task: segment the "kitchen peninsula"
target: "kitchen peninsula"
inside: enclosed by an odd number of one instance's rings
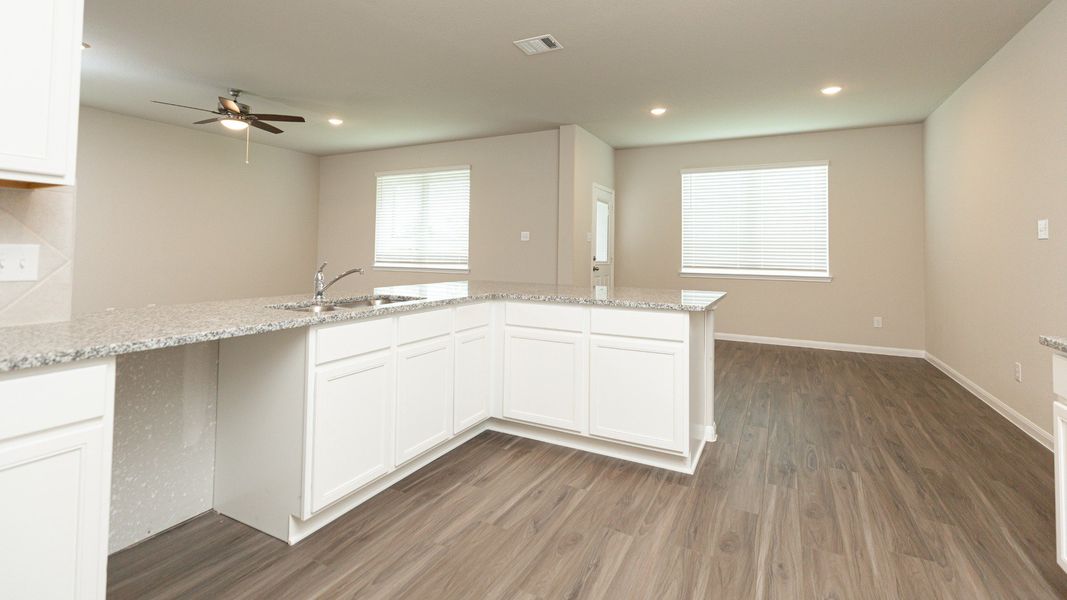
[[[716,292],[475,282],[452,282],[376,289],[372,297],[335,299],[336,310],[307,313],[308,297],[288,296],[109,311],[65,322],[0,329],[0,479],[21,493],[0,500],[5,537],[0,558],[18,591],[65,584],[104,595],[115,355],[220,339],[215,501],[217,511],[293,544],[438,457],[488,429],[692,474],[705,442],[713,439],[713,311],[725,294]]]

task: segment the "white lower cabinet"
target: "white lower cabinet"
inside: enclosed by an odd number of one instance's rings
[[[1056,526],[1056,551],[1057,561],[1062,569],[1067,570],[1067,405],[1059,401],[1054,401],[1054,450],[1055,500]]]
[[[578,432],[586,429],[587,401],[586,387],[587,357],[586,335],[582,333],[509,326],[505,328],[503,417]]]
[[[105,598],[114,363],[110,360],[61,368],[33,369],[0,377],[0,412],[6,416],[0,427],[0,594],[4,598],[79,599]]]
[[[403,464],[427,450],[451,437],[453,414],[453,368],[452,341],[450,335],[399,347],[397,354],[397,378],[396,459],[397,465]]]
[[[590,344],[590,435],[677,452],[685,452],[688,448],[687,413],[688,409],[687,362],[689,358],[686,345],[681,343],[593,335]]]
[[[455,364],[453,433],[458,433],[490,417],[493,380],[492,371],[492,340],[490,327],[484,326],[456,334],[454,342]]]
[[[393,465],[393,356],[387,350],[368,356],[353,358],[336,365],[318,369],[315,375],[315,391],[311,406],[311,510],[316,511],[389,471]]]

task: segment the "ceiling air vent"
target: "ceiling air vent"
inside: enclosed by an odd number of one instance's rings
[[[562,45],[551,35],[542,35],[512,42],[527,55],[532,55],[544,53],[562,49]]]

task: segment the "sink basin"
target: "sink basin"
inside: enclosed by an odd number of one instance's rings
[[[333,306],[345,308],[352,308],[378,306],[399,302],[414,300],[416,298],[401,298],[379,297],[360,299],[356,300],[344,301],[333,303]]]
[[[372,307],[423,299],[417,297],[387,296],[373,296],[373,297],[334,301],[328,301],[322,304],[294,304],[269,306],[273,308],[317,314],[344,309],[353,309],[367,307]]]

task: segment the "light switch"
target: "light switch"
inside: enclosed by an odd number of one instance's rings
[[[39,245],[33,244],[0,244],[0,281],[12,282],[17,281],[34,281],[38,280]]]
[[[1049,224],[1048,219],[1040,219],[1037,223],[1038,240],[1045,240],[1049,239]]]
[[[526,231],[524,231],[520,233],[520,241],[529,241],[530,239],[530,232]]]

